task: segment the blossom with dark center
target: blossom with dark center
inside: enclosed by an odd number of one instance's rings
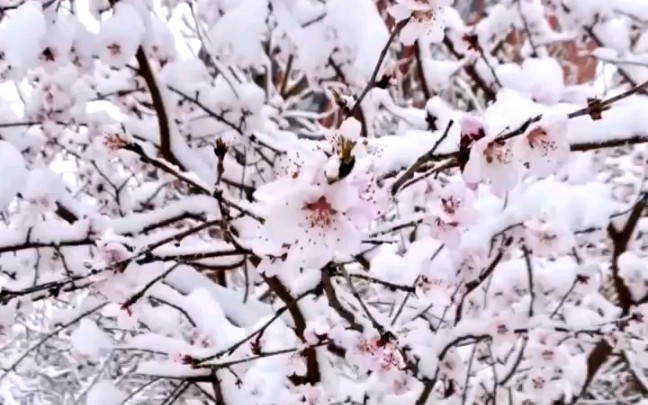
[[[285,245],[289,246],[287,250],[287,260],[303,267],[321,268],[333,258],[336,253],[353,254],[358,250],[361,239],[359,224],[364,223],[362,216],[365,210],[361,208],[364,203],[357,188],[346,179],[332,184],[314,185],[295,180],[290,189],[277,196],[271,205],[261,235],[260,245],[280,253],[286,251]]]
[[[566,120],[555,120],[557,121],[545,122],[533,127],[523,135],[516,139],[513,149],[515,156],[521,164],[527,167],[530,173],[537,176],[544,177],[553,174],[567,158],[570,151],[570,147],[566,135]]]
[[[314,226],[326,227],[331,225],[333,217],[338,213],[327,200],[325,196],[320,196],[316,201],[305,203],[303,210],[308,211],[307,215],[311,226],[316,227]]]
[[[468,184],[477,184],[487,180],[490,181],[493,192],[498,195],[502,195],[510,190],[517,184],[519,177],[518,162],[514,159],[513,152],[508,142],[492,136],[488,136],[476,141],[471,148],[470,152],[470,156],[463,173],[464,179]]]
[[[411,45],[420,38],[425,37],[432,42],[441,42],[444,36],[445,23],[444,18],[444,8],[448,3],[444,0],[397,0],[397,3],[387,10],[394,17],[396,21],[402,21],[409,18],[409,20],[400,33],[400,37],[403,44],[407,46]]]

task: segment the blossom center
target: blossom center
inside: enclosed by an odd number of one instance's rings
[[[434,10],[415,10],[412,14],[412,18],[417,22],[422,23],[431,21],[435,19],[435,15]]]
[[[456,200],[453,196],[448,198],[442,198],[441,200],[442,206],[445,212],[450,215],[454,215],[457,211],[460,205],[460,201]]]
[[[303,210],[308,211],[307,215],[311,226],[327,227],[331,225],[334,216],[337,212],[327,200],[325,196],[321,196],[316,201],[304,204]]]
[[[120,55],[121,51],[121,48],[119,44],[118,44],[115,43],[111,44],[106,47],[109,51],[112,56],[116,56]]]
[[[528,143],[531,148],[540,147],[544,146],[548,143],[547,134],[542,128],[536,128],[529,132],[527,136]]]
[[[485,159],[488,164],[491,164],[495,162],[500,163],[507,163],[508,159],[508,152],[505,146],[505,142],[503,141],[497,140],[489,143],[486,147],[483,152]]]

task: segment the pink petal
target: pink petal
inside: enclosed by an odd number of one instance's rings
[[[400,31],[400,37],[401,41],[405,46],[409,46],[413,45],[416,40],[425,35],[426,31],[426,27],[423,23],[411,21]]]
[[[392,6],[387,9],[388,13],[397,21],[399,21],[403,20],[411,15],[411,9],[401,4],[397,4]]]
[[[439,43],[443,41],[445,34],[445,25],[438,19],[439,17],[437,15],[437,19],[431,21],[426,24],[426,28],[425,38],[429,41],[433,43]]]

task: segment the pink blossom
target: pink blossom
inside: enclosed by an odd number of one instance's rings
[[[472,191],[466,188],[465,184],[461,182],[451,182],[442,189],[440,197],[440,206],[442,215],[448,218],[453,218],[465,225],[469,225],[475,220],[476,212],[473,206],[474,202],[474,197]]]
[[[523,135],[516,139],[513,148],[515,156],[524,166],[528,168],[529,172],[537,176],[544,177],[554,173],[559,166],[567,159],[570,151],[570,147],[566,135],[566,120],[542,123],[531,128]]]
[[[445,244],[449,248],[453,249],[459,246],[461,239],[461,230],[459,222],[451,218],[440,215],[431,215],[428,220],[431,232],[431,236]]]
[[[117,242],[109,242],[102,246],[101,252],[101,256],[106,267],[110,267],[115,265],[124,261],[130,257],[130,254],[124,245]]]
[[[144,34],[144,24],[138,11],[132,4],[119,2],[114,6],[115,11],[114,16],[103,22],[101,28],[99,35],[100,51],[99,55],[102,62],[110,66],[117,67],[123,67],[134,57],[137,50],[142,41]]]
[[[270,213],[264,224],[263,234],[266,241],[278,247],[289,245],[288,257],[296,264],[306,267],[322,267],[337,253],[352,254],[358,249],[361,237],[360,231],[356,224],[354,214],[359,211],[350,209],[360,202],[357,192],[346,182],[338,182],[331,185],[322,186],[302,184],[296,185],[295,190],[288,190],[286,194],[278,198],[270,207]]]
[[[205,333],[199,329],[195,329],[190,332],[189,338],[189,343],[193,345],[198,346],[205,348],[211,347],[213,345],[212,338],[206,333]]]
[[[462,229],[473,222],[476,214],[472,206],[473,200],[472,192],[467,188],[465,184],[458,182],[452,182],[443,188],[440,194],[438,202],[433,203],[428,222],[431,228],[431,235],[451,248],[459,247]]]
[[[494,194],[502,195],[511,190],[518,183],[519,177],[519,169],[514,158],[512,149],[507,141],[501,140],[491,136],[482,138],[474,143],[470,151],[470,156],[463,173],[464,179],[467,183],[479,183],[489,180]]]
[[[389,195],[386,189],[378,186],[375,175],[370,173],[356,175],[350,180],[352,187],[356,188],[358,195],[358,202],[349,208],[348,214],[356,220],[359,227],[367,226],[373,220],[384,213],[387,209],[389,204]]]
[[[459,277],[466,282],[475,280],[479,275],[482,270],[487,264],[488,258],[486,252],[485,252],[478,248],[467,246],[468,247],[463,247],[453,252],[457,266],[457,272]]]
[[[387,338],[373,335],[372,337],[358,336],[351,347],[346,354],[346,359],[363,371],[369,370],[381,373],[386,373],[393,370],[400,370],[404,365],[404,360],[395,343]]]
[[[459,121],[461,134],[461,139],[462,143],[469,143],[480,138],[483,132],[484,124],[482,118],[474,115],[468,114],[464,114]]]
[[[574,244],[573,233],[566,227],[564,223],[557,221],[550,221],[543,219],[533,219],[525,222],[524,239],[530,250],[537,256],[553,256],[563,254],[571,250]]]
[[[569,354],[566,348],[562,345],[558,346],[551,344],[552,345],[535,342],[530,342],[527,347],[529,359],[539,366],[549,366],[565,364],[569,361]]]
[[[444,7],[447,3],[443,0],[397,0],[397,4],[390,7],[388,11],[397,21],[401,21],[407,18],[411,18],[402,30],[400,36],[402,43],[407,46],[412,45],[418,38],[425,37],[432,42],[441,42],[443,38],[445,26],[444,15]]]

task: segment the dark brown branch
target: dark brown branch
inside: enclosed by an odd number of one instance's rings
[[[455,121],[451,120],[448,123],[444,132],[435,143],[431,149],[427,152],[419,157],[392,185],[391,190],[391,194],[395,195],[403,184],[409,180],[414,174],[417,171],[432,157],[442,142],[446,139],[449,134],[449,132]]]
[[[632,295],[619,273],[618,260],[621,254],[625,252],[637,225],[642,213],[646,207],[647,194],[642,194],[640,198],[633,207],[624,226],[620,231],[616,230],[612,224],[608,225],[608,234],[613,244],[613,249],[611,263],[613,281],[613,285],[622,311],[621,316],[627,315],[633,303]],[[585,381],[578,396],[570,402],[574,404],[580,397],[584,395],[592,382],[601,366],[606,362],[612,353],[613,349],[605,339],[601,339],[590,353],[587,360],[587,373]],[[566,402],[562,401],[556,401],[555,405],[562,405]]]
[[[169,122],[169,117],[158,85],[144,50],[141,46],[137,49],[136,58],[139,65],[139,73],[144,80],[150,92],[154,108],[156,112],[160,135],[160,152],[163,158],[172,163],[180,166],[176,160],[172,152],[171,137],[171,132]]]
[[[197,97],[192,97],[171,86],[167,86],[168,89],[184,98],[184,99],[193,103],[198,107],[210,117],[213,118],[229,127],[240,134],[244,133],[241,128],[228,120],[222,115],[217,113],[206,107],[203,103],[199,101]]]
[[[215,354],[204,358],[199,359],[198,364],[221,357],[226,354],[231,354],[244,344],[256,336],[262,336],[265,330],[269,327],[282,315],[287,311],[297,306],[298,302],[309,295],[318,293],[321,288],[317,286],[316,288],[308,290],[298,296],[291,302],[276,310],[274,315],[267,321],[257,329],[240,340],[230,346],[226,349],[222,350]]]
[[[426,101],[431,98],[431,93],[429,89],[427,79],[425,73],[421,52],[421,46],[420,41],[417,40],[415,44],[415,55],[417,67],[417,72],[422,91]]]
[[[304,334],[306,327],[306,321],[298,305],[295,304],[296,300],[292,296],[287,288],[281,282],[276,276],[269,277],[263,276],[264,280],[269,287],[286,306],[293,320],[297,337],[304,342],[306,341]],[[321,378],[317,357],[316,348],[310,347],[304,350],[304,355],[306,359],[307,370],[305,379],[302,381],[297,380],[301,383],[317,384]]]
[[[0,246],[0,254],[10,252],[15,252],[28,249],[49,248],[55,249],[62,247],[70,247],[92,245],[96,242],[90,239],[77,239],[79,240],[74,240],[50,242],[33,242],[27,241],[21,244]]]
[[[77,215],[75,214],[69,209],[60,203],[58,201],[56,204],[56,209],[55,213],[62,219],[71,224],[77,221],[78,219]]]
[[[367,84],[359,96],[354,104],[350,109],[350,112],[353,113],[360,105],[362,101],[368,93],[375,85],[376,80],[381,67],[384,60],[391,44],[402,29],[406,26],[410,19],[411,18],[407,18],[398,22],[393,29],[388,40],[382,50],[380,54],[377,62],[370,78]]]
[[[468,64],[464,67],[465,71],[472,80],[483,92],[488,102],[489,101],[494,101],[496,98],[496,91],[491,88],[486,82],[479,74],[476,69],[474,65]],[[458,59],[463,58],[463,55],[457,52],[451,40],[446,36],[443,41],[443,42],[446,47],[450,52],[454,56]]]
[[[622,316],[627,315],[633,302],[631,293],[619,273],[618,259],[626,250],[640,218],[642,213],[646,207],[646,200],[648,196],[642,194],[639,200],[634,205],[630,213],[626,222],[621,231],[617,231],[611,223],[608,227],[608,234],[613,243],[613,249],[611,265],[613,280],[615,289],[622,311]]]
[[[459,304],[456,309],[455,318],[455,325],[458,324],[462,317],[463,308],[464,302],[467,296],[481,285],[485,281],[490,277],[496,267],[499,263],[503,256],[503,252],[504,251],[500,250],[487,268],[481,273],[477,279],[469,282],[465,284],[466,290],[460,300]]]
[[[339,300],[335,291],[335,287],[332,283],[331,275],[330,273],[332,269],[328,268],[322,269],[322,283],[324,288],[324,292],[330,306],[334,311],[340,315],[340,317],[348,322],[351,328],[359,332],[363,332],[364,327],[356,321],[355,316],[352,311],[345,308]]]
[[[146,292],[158,282],[165,278],[167,276],[179,266],[179,263],[176,263],[168,269],[156,277],[151,280],[143,287],[134,294],[121,305],[122,309],[126,309],[127,310],[140,299],[143,297]]]

